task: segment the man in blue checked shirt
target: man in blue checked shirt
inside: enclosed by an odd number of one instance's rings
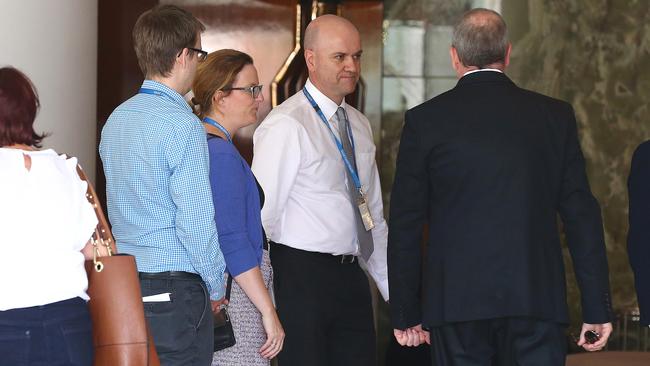
[[[168,5],[155,7],[140,16],[133,30],[134,46],[139,64],[146,77],[139,92],[114,110],[103,129],[99,150],[106,176],[108,212],[119,251],[134,255],[137,262],[146,314],[161,362],[165,365],[211,365],[213,351],[213,311],[217,311],[224,296],[224,259],[219,247],[209,180],[209,162],[205,132],[183,97],[189,91],[198,63],[205,59],[207,53],[201,50],[200,34],[205,27],[188,12],[177,7]]]

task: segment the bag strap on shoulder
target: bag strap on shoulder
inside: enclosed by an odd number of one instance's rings
[[[92,238],[95,241],[108,249],[108,255],[116,254],[117,250],[116,245],[100,203],[97,199],[96,193],[92,184],[88,179],[85,173],[79,164],[77,166],[77,172],[81,180],[87,182],[87,187],[86,198],[93,207],[98,220],[98,223]]]

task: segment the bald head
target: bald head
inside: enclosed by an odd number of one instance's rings
[[[456,50],[460,61],[466,66],[474,66],[478,68],[484,68],[487,66],[505,62],[509,44],[507,34],[507,29],[504,19],[496,12],[488,9],[478,8],[466,12],[454,28],[453,34],[452,45]]]
[[[351,22],[344,18],[333,15],[323,15],[310,22],[305,32],[304,49],[305,60],[309,71],[309,78],[313,85],[334,102],[340,104],[343,98],[354,91],[360,75],[360,59],[362,51],[360,37],[358,30]]]
[[[359,37],[359,33],[356,27],[347,19],[335,15],[327,14],[316,18],[309,23],[306,29],[304,39],[304,48],[312,50],[320,46],[321,40],[336,36],[351,37]]]

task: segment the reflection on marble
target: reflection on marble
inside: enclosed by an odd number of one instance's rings
[[[383,92],[382,101],[382,109],[383,113],[392,112],[400,112],[416,106],[425,101],[425,78],[407,77],[400,78],[398,77],[384,77],[382,88]]]
[[[509,73],[520,86],[553,96],[570,102],[574,107],[592,189],[601,204],[604,223],[613,299],[615,310],[623,311],[635,305],[633,281],[626,250],[627,220],[627,198],[626,183],[632,153],[638,144],[650,137],[650,113],[647,106],[650,100],[650,48],[650,1],[564,0],[566,1],[528,0],[528,14],[508,14],[508,5],[519,6],[519,0],[504,1],[504,14],[507,22],[512,17],[526,16],[528,20],[527,32],[513,45],[512,62]],[[579,294],[572,271],[568,271],[568,289],[574,323],[579,317]],[[568,268],[572,264],[566,260]]]
[[[429,77],[455,77],[455,73],[451,66],[449,52],[452,37],[453,27],[449,25],[428,25],[426,29],[425,46],[426,51],[425,66],[425,75]]]
[[[389,57],[384,57],[383,76],[398,76],[421,77],[423,73],[424,58],[424,34],[425,36],[424,22],[418,21],[384,21],[384,56],[389,55]]]
[[[504,0],[500,1],[426,0],[401,1],[387,0],[385,7],[388,20],[412,20],[425,21],[425,76],[444,72],[443,56],[448,54],[449,41],[445,42],[441,35],[437,40],[433,29],[441,29],[452,24],[463,11],[473,6],[486,6],[500,9],[508,24],[513,45],[511,64],[507,72],[519,86],[571,102],[574,107],[592,189],[601,204],[604,222],[614,310],[623,311],[637,305],[626,250],[627,220],[627,200],[626,183],[632,153],[639,143],[650,138],[650,1],[635,0],[625,1],[591,0]],[[387,208],[404,113],[396,110],[396,101],[388,102],[382,121],[382,157],[381,174]],[[570,329],[577,331],[580,320],[579,294],[566,248],[568,293],[573,324]],[[456,85],[453,77],[426,79],[426,99]],[[426,60],[440,59],[435,67],[430,67]],[[385,59],[394,56],[385,52]],[[393,93],[402,97],[406,92]],[[447,69],[451,74],[451,67],[447,61]]]

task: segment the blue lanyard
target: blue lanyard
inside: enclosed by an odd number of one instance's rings
[[[156,90],[148,88],[140,88],[138,93],[141,93],[159,96],[168,98],[170,100],[176,104],[176,100],[171,96],[165,92],[164,91]]]
[[[207,123],[217,128],[224,133],[228,141],[232,143],[232,139],[230,133],[220,124],[216,121],[208,117],[203,117],[203,122]]]
[[[361,192],[361,182],[355,167],[351,163],[347,157],[344,151],[342,143],[333,131],[322,111],[318,105],[310,94],[305,87],[302,91],[310,103],[330,132],[341,155],[346,167],[350,174],[358,191]],[[354,154],[355,148],[351,129],[348,123],[348,134],[350,137],[352,149],[352,153]]]

